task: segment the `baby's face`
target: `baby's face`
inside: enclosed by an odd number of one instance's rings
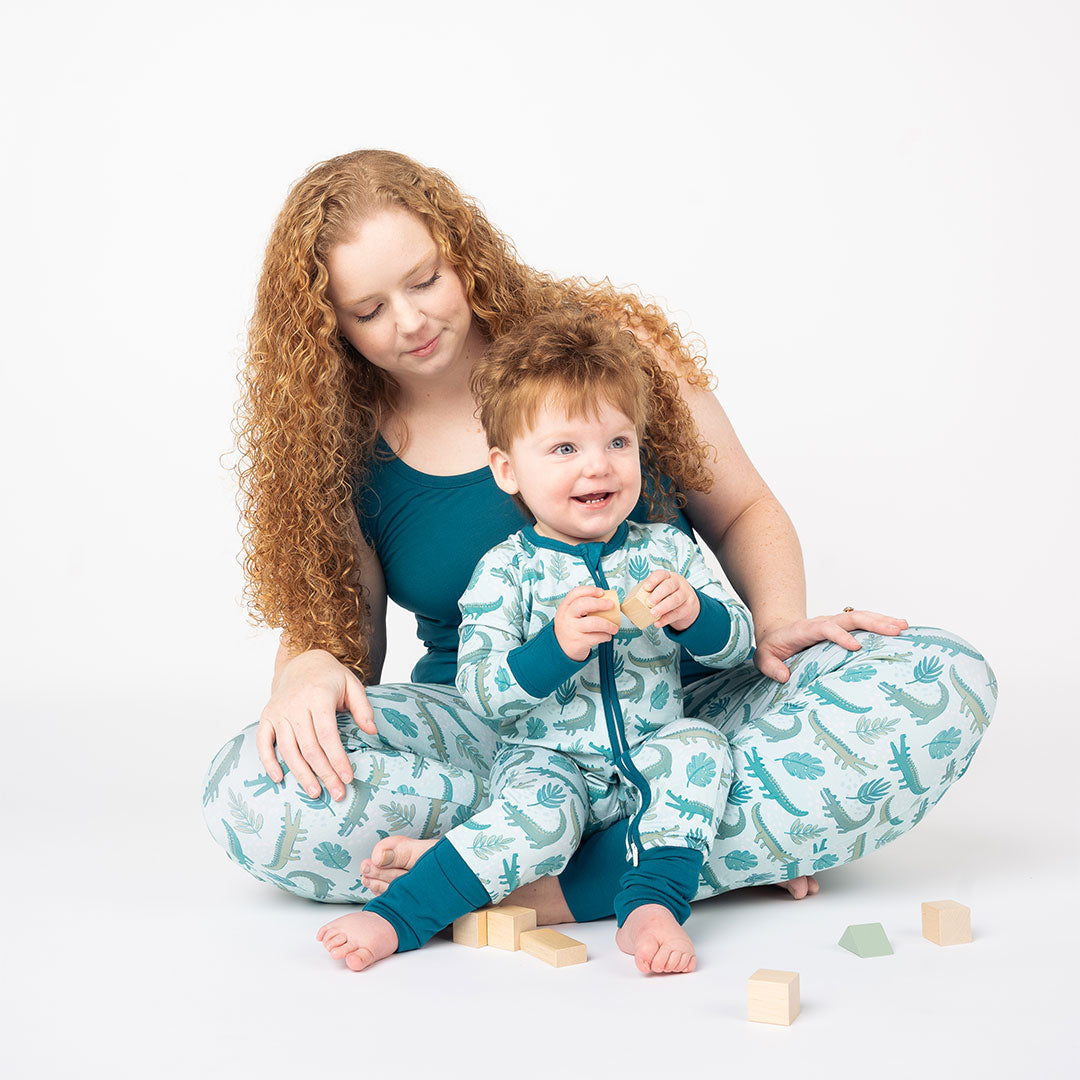
[[[497,484],[510,494],[519,494],[537,519],[537,531],[542,535],[571,544],[609,539],[640,499],[641,471],[638,440],[633,422],[611,404],[601,403],[597,416],[569,418],[561,408],[542,407],[531,429],[514,441],[508,453],[493,447],[490,462]]]

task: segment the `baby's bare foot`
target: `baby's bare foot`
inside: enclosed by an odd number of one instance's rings
[[[794,899],[799,900],[816,894],[820,890],[820,886],[815,877],[811,875],[798,877],[784,882],[777,883],[777,887],[787,890]]]
[[[317,940],[321,941],[332,957],[343,960],[351,970],[360,971],[395,952],[398,944],[398,937],[392,925],[378,914],[362,911],[346,915],[322,926],[317,934]]]
[[[393,880],[410,870],[423,853],[437,843],[437,839],[422,840],[402,835],[385,837],[375,845],[371,857],[362,861],[360,865],[361,883],[376,895],[381,895]]]
[[[634,956],[636,966],[642,973],[672,973],[693,972],[696,967],[696,954],[691,940],[668,909],[660,905],[648,904],[633,909],[616,933],[616,942],[621,950]]]

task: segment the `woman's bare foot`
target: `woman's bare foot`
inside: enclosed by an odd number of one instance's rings
[[[616,934],[616,942],[621,950],[634,956],[636,966],[643,973],[672,973],[693,972],[696,967],[696,954],[691,940],[668,909],[658,904],[646,904],[632,910]]]
[[[362,861],[360,865],[361,883],[375,895],[381,895],[393,880],[410,870],[421,856],[431,847],[437,843],[437,839],[422,840],[402,835],[393,835],[380,840],[373,849],[371,857]]]
[[[787,890],[794,899],[799,900],[816,894],[820,890],[820,886],[813,874],[799,877],[783,882],[777,883],[777,887]]]
[[[378,914],[362,911],[349,914],[324,925],[317,933],[317,940],[321,941],[332,957],[343,960],[351,970],[360,971],[395,952],[398,945],[398,936],[392,925]]]

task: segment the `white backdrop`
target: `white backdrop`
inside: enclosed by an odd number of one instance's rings
[[[219,459],[229,448],[235,378],[265,241],[288,188],[312,163],[357,147],[392,147],[449,172],[536,267],[637,285],[705,339],[721,397],[752,458],[794,519],[805,550],[812,614],[855,604],[958,631],[988,653],[1002,684],[999,716],[964,787],[967,803],[994,814],[1019,783],[1013,767],[1040,754],[1031,789],[1067,810],[1065,765],[1077,752],[1074,674],[1077,392],[1080,203],[1080,11],[1069,2],[768,3],[406,3],[190,1],[181,5],[47,0],[6,5],[0,87],[10,110],[3,127],[3,531],[2,709],[10,739],[3,796],[19,814],[36,791],[62,791],[78,777],[83,811],[126,824],[136,803],[147,850],[196,819],[200,776],[214,749],[256,716],[266,697],[276,633],[249,628],[241,607],[233,478]],[[394,611],[386,679],[404,678],[419,652],[411,619]],[[92,857],[63,832],[70,894]],[[1075,824],[1048,838],[1075,853]]]

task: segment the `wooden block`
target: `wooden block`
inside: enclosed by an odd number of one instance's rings
[[[622,611],[632,623],[640,629],[644,629],[652,625],[653,619],[650,606],[647,601],[650,590],[645,590],[641,582],[627,595],[621,606]]]
[[[893,949],[880,922],[869,924],[856,924],[848,926],[838,944],[860,957],[866,958],[893,954]]]
[[[510,951],[517,951],[520,947],[520,936],[523,932],[536,929],[536,913],[534,909],[513,905],[499,905],[487,909],[487,941],[489,946]]]
[[[755,1022],[789,1026],[800,1013],[800,985],[798,973],[766,969],[760,969],[748,980],[748,1020]]]
[[[970,915],[970,908],[951,900],[922,903],[922,933],[925,938],[941,946],[945,946],[972,942]]]
[[[487,921],[488,907],[468,914],[454,921],[452,925],[454,942],[476,948],[484,947],[488,944]]]
[[[524,931],[520,936],[520,944],[521,950],[556,968],[584,963],[588,960],[586,945],[551,928]]]
[[[594,613],[597,615],[607,619],[613,623],[618,627],[621,625],[622,615],[620,608],[618,594],[617,590],[611,589],[604,591],[604,595],[610,602],[610,608]]]

